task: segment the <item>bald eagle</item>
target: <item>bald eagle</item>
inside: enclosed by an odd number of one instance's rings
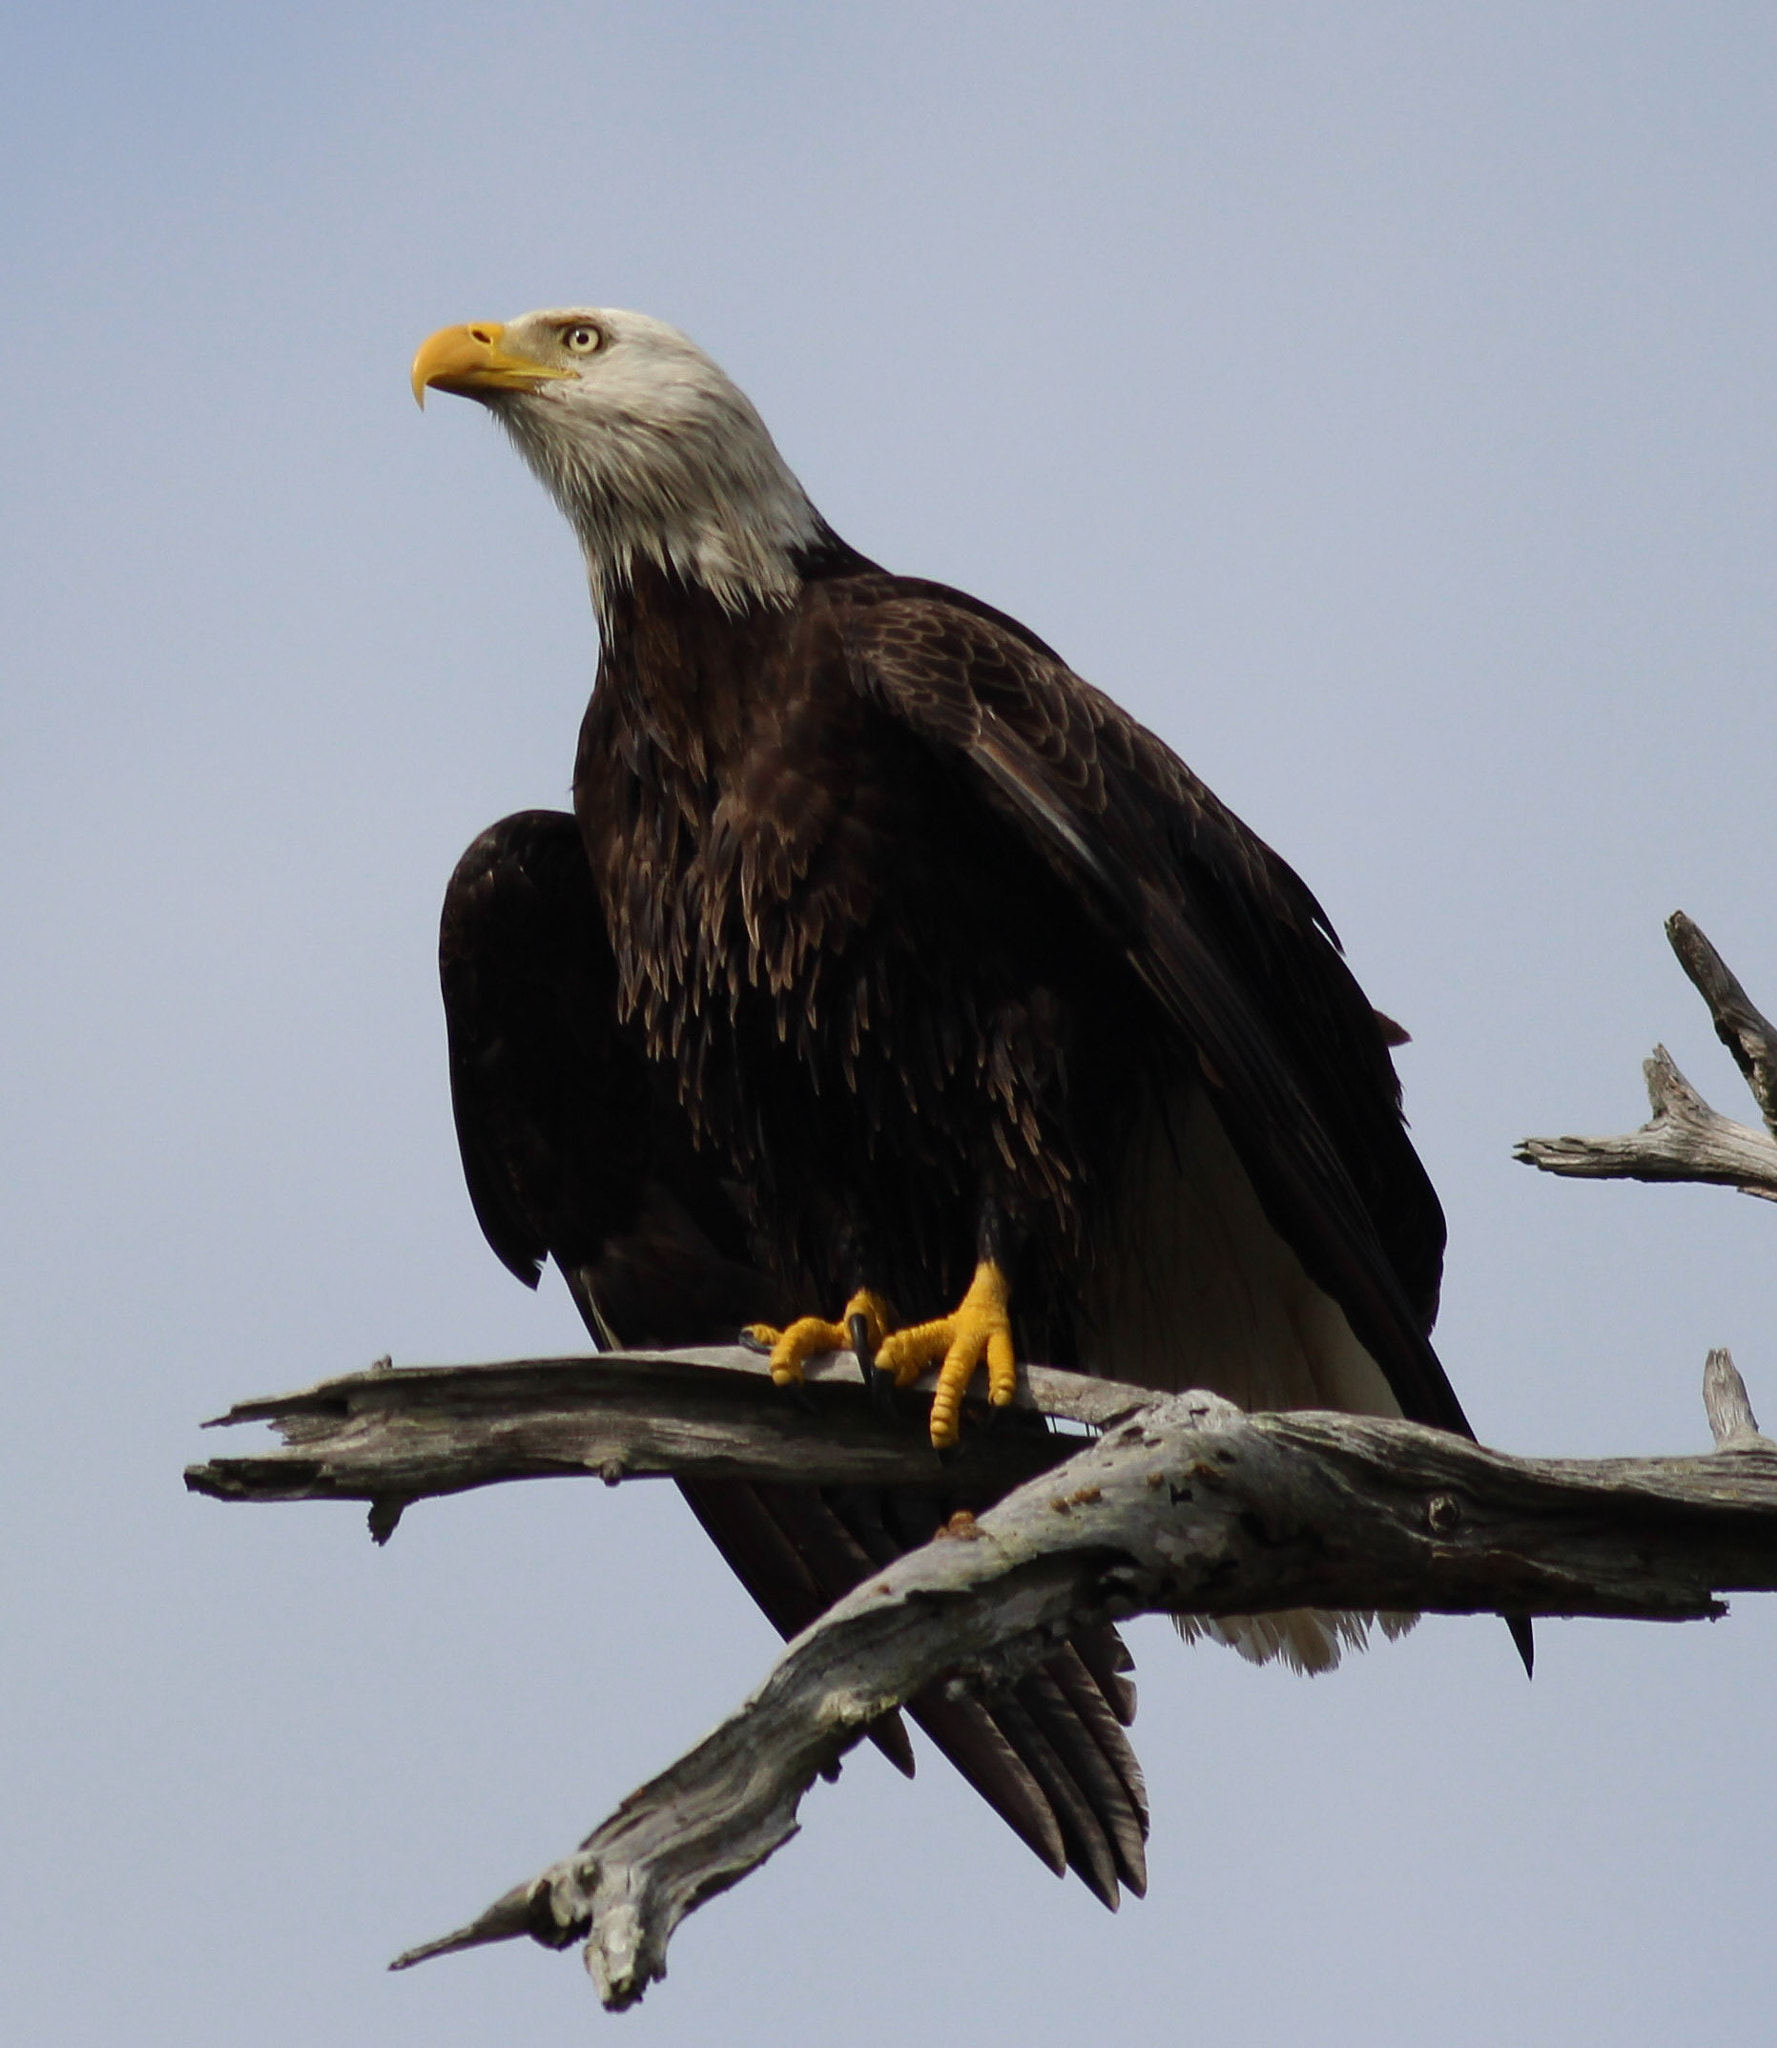
[[[865,1375],[903,1385],[936,1364],[931,1441],[953,1445],[979,1368],[990,1406],[1010,1401],[1017,1355],[1161,1388],[1209,1387],[1248,1408],[1333,1407],[1471,1432],[1431,1344],[1446,1233],[1438,1201],[1405,1133],[1389,1025],[1366,1001],[1308,887],[1167,749],[1017,621],[956,589],[888,573],[847,545],[812,505],[747,398],[687,336],[635,312],[571,308],[441,330],[419,348],[411,380],[487,406],[568,517],[584,552],[602,648],[574,771],[574,816],[526,812],[481,835],[452,877],[440,940],[455,1114],[471,1199],[494,1251],[530,1285],[553,1257],[598,1343],[667,1344],[755,1331],[785,1385],[814,1354],[855,1346]],[[1114,1903],[1119,1879],[1140,1891],[1147,1804],[1123,1728],[1134,1710],[1122,1644],[1101,1628],[993,1701],[919,1700],[911,1711],[1037,1852]],[[882,1562],[929,1535],[949,1505],[938,1468],[930,1495],[688,1484],[692,1506],[775,1624],[788,1635]],[[1324,1667],[1365,1618],[1298,1614],[1204,1625],[1248,1651]],[[900,1725],[880,1725],[878,1742],[908,1766]]]

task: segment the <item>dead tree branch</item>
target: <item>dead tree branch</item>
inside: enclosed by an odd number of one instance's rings
[[[1584,1461],[1516,1460],[1418,1425],[1317,1414],[1246,1416],[1209,1394],[1175,1396],[1028,1367],[1019,1405],[1107,1429],[1088,1445],[1030,1428],[972,1429],[962,1461],[937,1467],[916,1418],[878,1415],[846,1359],[822,1361],[797,1399],[773,1388],[754,1354],[727,1350],[356,1373],[289,1396],[239,1404],[223,1422],[273,1421],[287,1449],[191,1467],[187,1484],[225,1499],[368,1498],[379,1540],[408,1500],[514,1477],[596,1472],[607,1480],[657,1474],[1014,1490],[997,1506],[867,1582],[789,1646],[759,1692],[683,1759],[631,1797],[571,1857],[506,1895],[469,1926],[401,1961],[527,1934],[554,1947],[582,1938],[602,1999],[629,2005],[662,1970],[672,1930],[699,1902],[743,1877],[794,1832],[801,1794],[881,1715],[937,1681],[992,1688],[1041,1660],[1074,1624],[1148,1611],[1229,1615],[1301,1606],[1689,1618],[1719,1614],[1721,1591],[1777,1588],[1777,1447],[1758,1435],[1744,1388],[1725,1353],[1710,1354],[1705,1397],[1718,1451],[1702,1458]]]
[[[1672,914],[1665,931],[1681,965],[1709,1007],[1717,1035],[1732,1054],[1759,1107],[1766,1128],[1753,1130],[1713,1111],[1679,1071],[1663,1045],[1643,1067],[1654,1116],[1637,1131],[1620,1137],[1526,1138],[1516,1147],[1514,1157],[1546,1171],[1567,1176],[1724,1184],[1767,1199],[1777,1199],[1777,1032],[1752,1002],[1705,935],[1682,911]]]
[[[1777,1449],[1758,1429],[1744,1382],[1727,1349],[1711,1349],[1706,1362],[1703,1388],[1706,1413],[1718,1449],[1738,1449],[1756,1445]]]
[[[1703,932],[1680,910],[1667,919],[1665,930],[1683,969],[1709,1007],[1718,1037],[1734,1058],[1759,1107],[1767,1127],[1777,1136],[1777,1028],[1758,1010]]]
[[[917,1420],[926,1404],[916,1387],[899,1417],[873,1406],[852,1359],[842,1353],[809,1362],[806,1385],[793,1394],[771,1387],[765,1358],[736,1346],[459,1366],[381,1367],[328,1380],[296,1393],[241,1402],[206,1427],[268,1421],[282,1434],[287,1448],[255,1456],[220,1458],[187,1467],[187,1488],[225,1500],[357,1499],[371,1503],[371,1533],[383,1542],[410,1501],[516,1479],[597,1475],[608,1484],[639,1477],[725,1478],[821,1485],[942,1486],[954,1494],[995,1499],[1068,1456],[1079,1442],[1029,1425],[1039,1416],[1104,1428],[1153,1403],[1153,1391],[1036,1366],[1021,1367],[1015,1407],[1027,1425],[969,1429],[958,1453],[940,1468]]]
[[[1512,1458],[1421,1426],[1325,1414],[1245,1415],[1211,1395],[1185,1394],[1149,1406],[984,1513],[869,1580],[789,1645],[757,1693],[682,1759],[630,1797],[566,1859],[508,1893],[461,1931],[402,1956],[399,1964],[525,1934],[555,1948],[585,1938],[587,1966],[607,2007],[627,2007],[663,1972],[669,1937],[684,1915],[755,1867],[793,1834],[801,1795],[884,1713],[935,1681],[992,1688],[1046,1655],[1072,1624],[1148,1611],[1224,1614],[1303,1606],[1682,1619],[1719,1616],[1726,1590],[1777,1590],[1777,1448],[1756,1434],[1740,1378],[1725,1354],[1711,1354],[1707,1401],[1719,1449],[1702,1457],[1581,1461]]]

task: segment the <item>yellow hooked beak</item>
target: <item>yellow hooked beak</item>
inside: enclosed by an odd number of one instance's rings
[[[423,343],[412,361],[411,384],[417,402],[423,407],[427,387],[477,399],[496,391],[532,391],[544,382],[572,377],[574,371],[539,362],[504,347],[505,328],[501,322],[479,322],[440,329]]]

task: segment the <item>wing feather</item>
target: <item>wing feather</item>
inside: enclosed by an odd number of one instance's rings
[[[1408,1416],[1467,1432],[1466,1420],[1427,1338],[1436,1308],[1444,1239],[1442,1211],[1406,1136],[1385,1033],[1345,963],[1330,921],[1302,881],[1159,741],[1013,622],[937,585],[868,586],[839,613],[853,686],[963,771],[987,803],[1062,882],[1148,989],[1185,1059],[1194,1057],[1267,1215],[1381,1366]]]

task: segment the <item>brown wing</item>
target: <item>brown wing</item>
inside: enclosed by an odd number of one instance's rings
[[[743,1232],[715,1177],[698,1162],[668,1093],[617,1025],[614,970],[572,817],[540,810],[511,816],[477,837],[452,876],[441,921],[440,960],[454,1114],[468,1190],[484,1235],[511,1272],[534,1288],[546,1257],[554,1257],[596,1335],[603,1317],[644,1346],[686,1343],[772,1311],[775,1292],[748,1261]]]
[[[506,819],[473,842],[453,874],[442,916],[440,954],[455,1119],[471,1200],[488,1241],[516,1276],[535,1287],[545,1258],[555,1258],[597,1343],[643,1347],[730,1341],[743,1322],[784,1319],[778,1287],[751,1262],[737,1211],[707,1159],[696,1151],[675,1097],[617,1021],[616,972],[572,817],[532,811]],[[1079,1630],[1066,1651],[993,1702],[947,1699],[937,1688],[909,1703],[909,1712],[976,1789],[1058,1874],[1072,1863],[1096,1894],[1114,1906],[1119,1879],[1142,1892],[1147,1810],[1140,1769],[1123,1729],[1135,1712],[1127,1652],[1113,1629]],[[706,1532],[786,1639],[882,1565],[928,1539],[956,1505],[987,1506],[931,1494],[684,1481],[680,1487]],[[896,1715],[872,1731],[880,1749],[910,1774],[913,1753]]]
[[[1406,1136],[1384,1032],[1345,964],[1329,922],[1295,873],[1226,809],[1169,750],[1014,622],[943,587],[875,577],[833,592],[854,686],[914,731],[954,768],[1071,893],[1146,985],[1183,1059],[1194,1059],[1269,1219],[1377,1360],[1408,1417],[1470,1433],[1426,1335],[1435,1315],[1444,1239],[1442,1211]]]

